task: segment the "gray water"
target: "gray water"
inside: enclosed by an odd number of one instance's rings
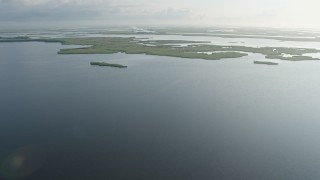
[[[140,55],[113,54],[109,55],[60,55],[56,53],[62,46],[56,43],[28,42],[30,43],[0,43],[0,145],[1,179],[15,178],[31,180],[64,179],[72,180],[145,179],[205,180],[210,179],[298,179],[320,179],[320,149],[320,103],[319,99],[320,85],[320,62],[315,61],[295,62],[281,62],[279,66],[255,65],[252,61],[263,56],[251,53],[249,57],[212,61]],[[128,65],[127,69],[89,66],[89,61],[103,61]]]

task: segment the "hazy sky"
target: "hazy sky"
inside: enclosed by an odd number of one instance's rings
[[[22,25],[26,24],[49,25],[61,24],[70,25],[145,25],[155,25],[159,24],[170,25],[205,25],[216,26],[221,25],[283,27],[306,28],[320,28],[320,13],[319,9],[320,5],[320,0],[0,0],[0,25]]]

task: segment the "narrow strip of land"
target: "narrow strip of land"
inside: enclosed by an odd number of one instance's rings
[[[97,66],[106,66],[110,67],[123,68],[127,68],[127,66],[119,64],[113,64],[105,62],[90,62],[90,65]]]

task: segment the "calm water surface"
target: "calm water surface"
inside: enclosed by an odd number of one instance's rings
[[[57,55],[56,53],[62,46],[55,43],[0,43],[0,147],[1,179],[51,180],[62,179],[74,180],[163,179],[187,180],[230,179],[298,179],[320,179],[320,173],[320,95],[320,62],[281,62],[279,66],[254,65],[252,60],[264,58],[256,53],[244,58],[216,61],[197,60],[140,55],[115,54],[111,55]],[[128,65],[127,69],[89,66],[89,61],[103,61]]]

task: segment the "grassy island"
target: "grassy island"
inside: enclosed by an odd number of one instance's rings
[[[254,61],[254,64],[259,64],[272,65],[278,65],[278,63],[265,61]]]
[[[90,62],[90,65],[97,66],[106,66],[120,68],[127,68],[127,66],[119,64],[114,64],[103,62]]]
[[[165,56],[197,59],[214,60],[218,60],[226,58],[238,58],[249,55],[245,53],[229,51],[213,53],[214,54],[202,54],[197,51],[192,51],[185,49],[187,47],[176,47],[177,43],[181,44],[198,43],[207,43],[203,41],[190,41],[162,40],[156,41],[154,40],[150,41],[146,40],[140,41],[139,39],[131,38],[105,37],[101,38],[72,38],[56,39],[66,45],[90,45],[90,47],[82,48],[63,49],[58,52],[60,54],[110,54],[115,53],[138,54],[145,54],[150,55]],[[148,44],[152,44],[156,46],[148,46]]]
[[[276,47],[257,47],[235,46],[225,46],[206,44],[208,42],[202,41],[195,41],[157,40],[141,40],[133,38],[105,37],[102,38],[73,38],[55,39],[66,45],[90,45],[90,47],[83,48],[63,49],[59,51],[59,54],[111,54],[120,52],[130,54],[141,54],[165,56],[197,59],[214,60],[219,60],[229,58],[239,58],[249,55],[246,53],[257,53],[265,55],[266,58],[271,59],[289,60],[293,61],[302,60],[320,60],[319,58],[315,58],[303,55],[307,53],[318,53],[320,50],[314,49],[298,48]],[[177,43],[182,44],[187,44],[194,43],[190,45],[178,47],[176,45]],[[289,54],[293,57],[283,57],[282,54]],[[203,53],[200,52],[213,52],[209,54]],[[152,44],[156,46],[148,46],[148,44]]]
[[[229,58],[238,58],[246,56],[250,53],[258,53],[263,55],[268,59],[276,59],[293,61],[310,60],[320,60],[320,59],[309,56],[305,56],[304,54],[311,53],[319,53],[320,50],[316,49],[306,48],[272,47],[258,47],[236,46],[226,46],[209,44],[205,41],[194,41],[172,40],[158,40],[140,39],[128,37],[97,37],[75,38],[63,38],[41,39],[35,39],[21,38],[22,37],[14,39],[0,39],[0,42],[27,41],[52,42],[59,42],[65,45],[83,45],[89,47],[62,49],[57,53],[62,54],[111,54],[116,53],[137,54],[141,54],[163,56],[176,57],[192,59],[219,60]],[[291,55],[289,56],[284,56],[283,54]],[[177,46],[178,44],[182,46]]]

